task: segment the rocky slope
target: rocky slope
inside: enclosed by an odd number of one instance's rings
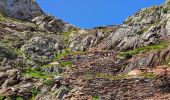
[[[85,30],[78,28],[52,16],[44,14],[35,1],[31,0],[0,0],[0,8],[1,12],[0,17],[0,100],[6,100],[10,99],[19,100],[31,100],[29,99],[38,100],[77,100],[166,100],[170,99],[170,83],[169,79],[170,69],[170,48],[169,44],[170,26],[170,1],[168,0],[162,5],[143,9],[126,19],[123,24],[116,26],[108,26]]]

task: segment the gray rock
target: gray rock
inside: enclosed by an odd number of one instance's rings
[[[1,47],[0,48],[0,60],[1,62],[4,58],[11,59],[15,59],[17,56],[9,50],[5,48]]]
[[[169,36],[170,34],[170,18],[168,18],[168,20],[166,24],[166,25],[165,29],[166,27],[166,32]],[[170,14],[167,16],[170,17]]]
[[[92,40],[91,39],[91,43],[90,47],[92,47],[96,45],[101,42],[101,39],[102,41],[105,36],[103,33],[104,32],[98,32],[94,34]]]
[[[153,26],[149,28],[147,32],[143,33],[140,40],[140,46],[145,46],[153,44],[156,44],[160,42],[161,40],[161,35],[159,33],[159,26]]]
[[[67,87],[62,87],[59,92],[57,96],[58,99],[61,100],[62,100],[63,96],[67,94],[69,91],[69,90],[65,88]]]
[[[130,63],[123,69],[124,71],[122,72],[126,73],[134,69],[140,68],[143,67],[151,67],[153,65],[154,59],[156,56],[157,58],[156,53],[154,53],[148,56],[149,57],[140,58],[135,61]]]
[[[55,44],[55,48],[57,51],[61,51],[63,48],[63,44],[59,43],[57,43]]]
[[[43,71],[50,74],[53,73],[61,73],[62,72],[62,68],[61,68],[58,66],[50,66],[42,68]]]
[[[1,0],[0,3],[0,11],[4,13],[6,15],[10,17],[11,17],[24,20],[29,20],[37,16],[39,16],[43,14],[43,13],[38,4],[33,0]]]
[[[119,29],[114,33],[111,34],[108,39],[107,48],[110,49],[114,49],[117,45],[118,47],[118,45],[123,39],[123,38],[131,36],[134,36],[134,31],[132,27],[127,26],[123,26],[123,27]]]
[[[53,57],[54,55],[55,49],[54,44],[57,42],[53,39],[48,37],[38,36],[36,37],[34,37],[27,42],[27,43],[22,46],[21,51],[23,51],[26,56],[30,61],[28,62],[32,62],[30,64],[34,65],[34,63],[38,64],[42,65],[40,64],[45,64],[49,62]]]
[[[134,49],[134,48],[138,46],[138,42],[139,38],[138,40],[139,37],[137,36],[133,36],[135,37],[124,37],[122,41],[115,47],[115,50],[125,51]]]
[[[49,15],[41,15],[43,16],[39,16],[33,19],[32,22],[33,22],[37,25],[43,30],[53,32],[59,33],[60,32],[67,32],[69,30],[75,29],[75,27],[74,26],[64,22],[61,20]]]
[[[59,81],[60,81],[64,78],[61,76],[56,76],[55,75],[54,80]]]
[[[27,83],[20,86],[22,88],[30,88],[34,85],[31,83]]]
[[[41,89],[41,94],[44,94],[48,92],[48,87],[46,86],[42,86]]]
[[[93,37],[94,36],[86,36],[82,41],[82,46],[81,50],[83,51],[89,47],[91,43],[91,41]]]

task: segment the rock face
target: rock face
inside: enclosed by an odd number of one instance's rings
[[[40,8],[37,3],[33,0],[1,0],[0,3],[0,11],[4,13],[6,15],[10,17],[11,17],[23,20],[29,20],[35,17],[43,14],[42,10]]]
[[[14,54],[10,51],[9,50],[2,47],[0,47],[0,61],[1,61],[5,58],[9,59],[13,59],[16,58],[16,55]]]
[[[28,42],[21,47],[21,52],[22,50],[27,57],[28,58],[30,58],[31,62],[34,61],[32,62],[36,62],[31,64],[31,65],[38,64],[45,64],[50,62],[54,56],[55,55],[55,51],[58,51],[55,49],[55,45],[57,42],[61,42],[59,41],[59,37],[54,37],[52,38],[48,37],[39,36],[31,38]]]
[[[0,10],[4,13],[0,14],[0,100],[12,99],[17,100],[21,99],[26,100],[34,99],[37,100],[114,100],[144,100],[142,99],[151,100],[169,100],[170,96],[170,67],[170,40],[170,4],[169,0],[164,4],[161,5],[143,9],[131,16],[122,24],[117,26],[113,25],[110,26],[98,27],[91,29],[83,29],[77,28],[54,17],[49,15],[44,15],[37,4],[32,0],[0,0]]]
[[[125,21],[123,25],[121,25],[119,29],[114,33],[113,33],[109,36],[108,41],[107,47],[110,49],[123,50],[127,50],[132,49],[136,47],[146,46],[149,45],[158,43],[161,41],[162,37],[165,37],[165,34],[162,32],[165,28],[164,21],[168,19],[162,19],[164,14],[163,9],[162,11],[163,7],[161,6],[157,7],[154,7],[143,9],[134,15],[130,17]]]
[[[61,20],[49,15],[41,15],[43,16],[39,16],[33,19],[32,22],[33,22],[41,28],[41,29],[52,32],[68,32],[66,31],[71,30],[75,28],[74,26],[73,28],[73,26],[69,24],[64,22]]]

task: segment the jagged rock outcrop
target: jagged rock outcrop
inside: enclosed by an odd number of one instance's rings
[[[157,6],[143,9],[134,15],[128,18],[120,27],[116,32],[111,34],[108,39],[107,46],[108,49],[112,49],[124,51],[122,50],[129,50],[138,47],[145,46],[158,43],[167,37],[167,33],[165,27],[166,27],[165,22],[170,18],[164,18],[164,16],[168,16],[167,12],[163,11],[167,8],[163,5],[164,6]]]
[[[48,15],[41,15],[43,16],[39,16],[33,19],[32,22],[33,22],[37,25],[42,29],[45,31],[54,32],[58,33],[61,32],[66,32],[70,30],[75,29],[75,27],[74,26],[64,22],[60,19],[58,19],[52,16]]]
[[[55,48],[55,44],[60,43],[61,43],[61,41],[60,37],[55,36],[55,38],[53,35],[53,38],[49,37],[39,36],[37,36],[30,39],[30,40],[21,47],[21,51],[24,52],[25,56],[31,60],[32,61],[28,61],[28,65],[30,62],[30,66],[35,66],[36,64],[41,65],[47,64],[48,63],[52,60],[59,48]]]
[[[3,47],[0,47],[0,61],[1,61],[5,58],[9,59],[13,59],[16,58],[16,55],[7,49]]]
[[[39,16],[43,14],[43,12],[37,3],[33,0],[0,0],[0,11],[3,12],[6,16],[16,18],[22,20],[30,20],[35,17]]]

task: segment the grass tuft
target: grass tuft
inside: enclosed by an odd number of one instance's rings
[[[136,48],[136,49],[124,52],[120,52],[119,55],[119,56],[127,58],[130,58],[134,55],[140,54],[139,53],[144,51],[155,50],[159,51],[164,49],[168,47],[168,43],[164,42],[161,43],[156,45],[152,45],[139,48]]]
[[[43,79],[47,79],[52,77],[52,75],[46,73],[41,71],[38,71],[34,69],[27,69],[27,72],[26,70],[25,75],[29,77]]]

